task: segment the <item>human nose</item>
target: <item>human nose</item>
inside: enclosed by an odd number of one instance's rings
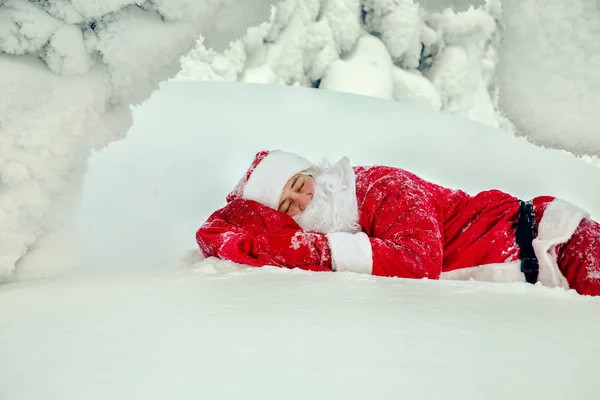
[[[295,202],[302,211],[306,208],[312,199],[312,196],[311,196],[307,194],[298,194],[295,200]]]

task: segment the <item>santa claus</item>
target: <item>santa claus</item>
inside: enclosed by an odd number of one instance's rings
[[[600,224],[592,220],[587,212],[569,203],[550,196],[537,197],[526,202],[499,190],[490,190],[471,195],[426,181],[403,169],[386,166],[351,166],[347,157],[333,164],[316,165],[296,154],[279,150],[258,152],[246,173],[227,198],[227,205],[212,214],[196,233],[197,242],[203,254],[254,266],[270,265],[319,271],[349,271],[388,277],[466,280],[471,279],[494,282],[539,282],[545,286],[569,288],[586,295],[600,295]]]

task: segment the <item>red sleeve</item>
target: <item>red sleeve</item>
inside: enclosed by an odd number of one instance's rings
[[[365,178],[367,182],[365,192],[357,191],[361,213],[361,224],[365,232],[354,234],[334,233],[328,235],[333,259],[333,265],[336,270],[347,270],[389,277],[438,279],[442,271],[443,255],[442,220],[436,209],[436,187],[407,172],[394,169],[377,176],[378,170],[374,171],[373,176]]]
[[[443,259],[443,245],[441,224],[437,217],[432,199],[418,187],[405,187],[402,196],[391,195],[382,200],[381,207],[392,210],[389,216],[382,213],[375,216],[372,226],[373,230],[370,240],[373,254],[373,275],[409,278],[421,278],[438,279],[442,271]]]
[[[283,213],[271,209],[257,202],[244,200],[233,200],[224,207],[212,214],[196,233],[197,244],[202,252],[206,257],[216,257],[254,266],[270,265],[291,268],[298,268],[316,271],[330,271],[331,261],[330,252],[326,236],[318,233],[303,231],[291,217]]]

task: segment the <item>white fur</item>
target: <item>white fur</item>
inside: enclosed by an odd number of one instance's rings
[[[468,268],[462,268],[441,273],[440,279],[451,280],[473,280],[489,282],[525,282],[525,278],[520,269],[520,261],[503,263],[482,265]]]
[[[332,257],[332,269],[336,271],[349,271],[358,273],[371,274],[373,262],[372,257],[372,249],[369,237],[363,232],[354,233],[340,232],[332,232],[327,235]]]
[[[348,158],[344,157],[338,163],[331,165],[327,164],[320,168],[314,168],[313,173],[315,180],[315,190],[313,198],[304,211],[293,218],[303,229],[322,233],[339,232],[346,232],[355,233],[361,230],[358,224],[358,208],[356,196],[356,179],[354,171],[349,162]]]
[[[349,271],[368,274],[372,274],[372,250],[369,237],[361,229],[358,223],[359,216],[356,195],[356,177],[348,158],[344,158],[332,165],[326,163],[320,168],[315,167],[311,172],[315,178],[315,192],[312,200],[304,211],[294,218],[303,229],[327,234],[332,260],[332,269],[339,271]]]
[[[589,217],[590,214],[576,206],[560,199],[556,199],[547,206],[542,219],[539,224],[538,233],[537,237],[533,241],[533,248],[540,265],[540,270],[538,279],[543,285],[553,287],[557,286],[566,288],[570,287],[562,274],[557,263],[556,246],[569,240],[583,219]]]

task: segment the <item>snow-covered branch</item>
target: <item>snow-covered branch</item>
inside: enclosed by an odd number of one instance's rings
[[[43,0],[34,2],[25,0],[2,0],[0,7],[0,278],[10,275],[19,259],[44,235],[63,226],[76,204],[75,199],[83,180],[87,159],[92,151],[124,136],[131,124],[130,105],[142,103],[158,86],[159,82],[175,75],[180,67],[179,58],[192,48],[203,27],[212,24],[211,18],[226,6],[233,7],[240,0],[78,0]]]

